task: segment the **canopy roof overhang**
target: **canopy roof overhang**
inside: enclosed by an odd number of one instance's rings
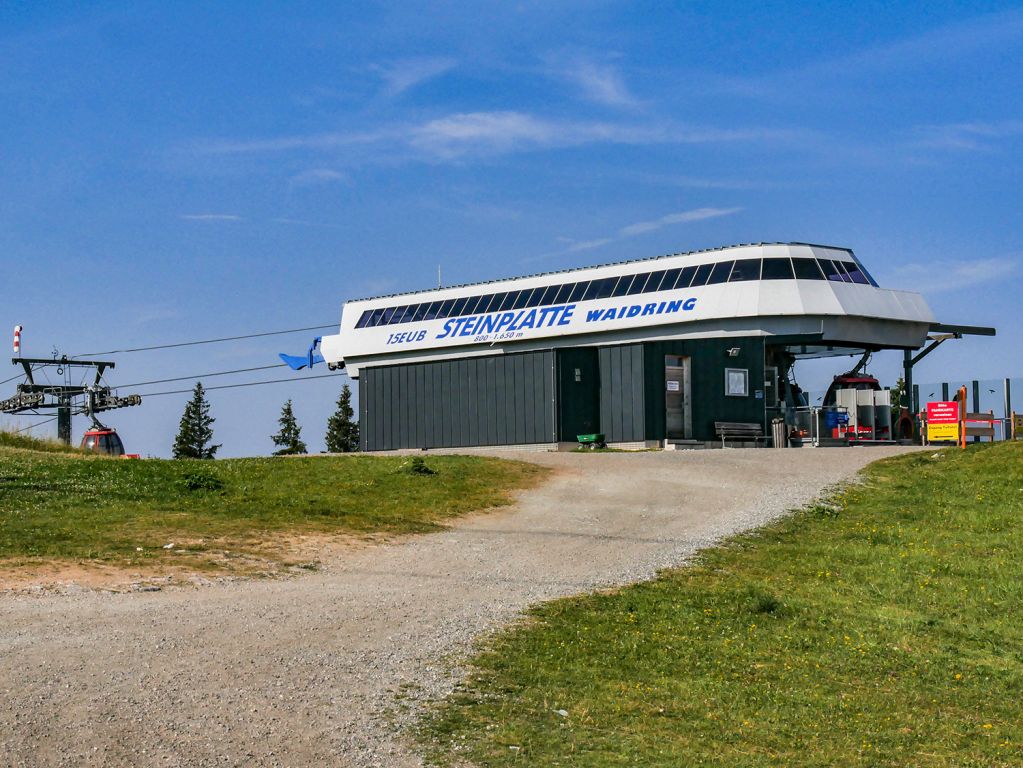
[[[956,324],[932,323],[930,326],[930,332],[938,334],[952,334],[957,338],[967,335],[988,336],[996,336],[996,329],[992,327],[962,325]]]

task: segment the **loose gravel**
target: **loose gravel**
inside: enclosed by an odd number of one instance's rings
[[[760,525],[812,500],[828,487],[851,479],[869,461],[909,450],[900,448],[749,450],[584,454],[500,453],[553,467],[556,475],[542,487],[523,494],[516,506],[463,520],[445,532],[330,555],[321,571],[291,579],[220,583],[209,587],[120,594],[87,591],[0,597],[0,764],[16,766],[421,766],[406,733],[422,702],[444,697],[463,671],[458,665],[475,643],[537,601],[650,578],[661,568],[683,564],[694,552],[726,535]]]

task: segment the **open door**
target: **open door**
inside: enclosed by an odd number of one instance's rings
[[[678,356],[667,355],[665,361],[666,439],[692,439],[692,429],[690,366],[690,358]]]

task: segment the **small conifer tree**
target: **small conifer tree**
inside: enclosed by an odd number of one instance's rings
[[[220,445],[211,445],[213,436],[212,425],[216,420],[210,415],[210,406],[201,383],[197,382],[190,400],[186,405],[172,449],[174,458],[213,459]]]
[[[327,451],[333,453],[343,453],[359,451],[359,423],[353,420],[354,412],[351,403],[351,390],[347,382],[343,387],[337,403],[337,409],[328,419],[326,442]]]
[[[285,455],[304,454],[308,452],[306,444],[301,439],[301,430],[293,412],[291,398],[284,405],[279,419],[280,431],[271,437],[275,445],[280,446],[279,450],[275,451],[274,455]]]

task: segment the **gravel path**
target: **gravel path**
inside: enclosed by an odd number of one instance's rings
[[[587,454],[499,454],[553,466],[559,470],[551,482],[523,495],[516,506],[463,521],[450,531],[352,551],[317,572],[290,580],[229,583],[202,589],[143,593],[0,597],[0,766],[419,766],[419,760],[402,739],[401,726],[413,716],[392,710],[399,691],[410,688],[412,698],[443,696],[460,671],[452,665],[475,641],[537,601],[650,577],[660,568],[677,564],[718,537],[764,523],[791,508],[805,504],[826,487],[849,478],[871,460],[907,450],[898,448],[754,450]]]

